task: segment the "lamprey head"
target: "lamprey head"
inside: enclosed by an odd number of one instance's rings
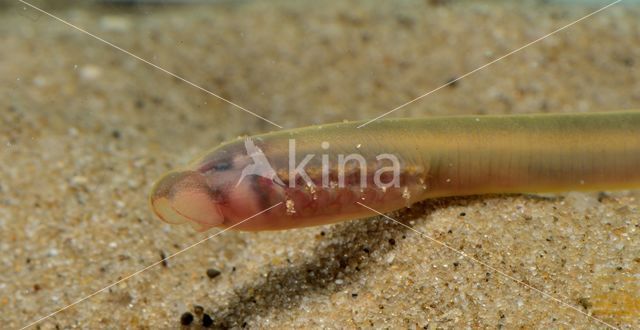
[[[273,199],[280,201],[280,195],[273,194],[274,187],[280,187],[282,183],[273,170],[261,150],[250,141],[237,140],[214,149],[184,168],[170,172],[161,178],[153,187],[150,197],[151,208],[164,221],[170,223],[189,223],[202,232],[212,227],[227,227],[232,226],[268,207]],[[253,219],[251,225],[258,225],[261,219]],[[250,228],[249,223],[241,228]]]

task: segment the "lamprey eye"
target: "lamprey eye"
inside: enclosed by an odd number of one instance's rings
[[[219,162],[213,165],[213,169],[214,169],[217,171],[224,171],[229,170],[232,166],[230,162],[222,161],[224,162]]]
[[[233,168],[233,160],[227,157],[220,159],[211,159],[204,162],[196,168],[197,170],[203,173],[208,172],[212,170],[220,172],[229,170]]]

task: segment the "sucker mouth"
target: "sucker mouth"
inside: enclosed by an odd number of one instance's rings
[[[213,197],[205,181],[205,177],[200,173],[193,171],[183,171],[179,172],[172,172],[166,175],[154,185],[150,198],[151,207],[156,215],[165,222],[170,223],[179,224],[187,222],[193,225],[201,225],[200,231],[222,224],[224,220],[216,201]]]
[[[191,220],[178,212],[171,206],[171,202],[166,197],[161,197],[151,201],[151,207],[153,211],[159,218],[165,222],[172,224],[181,224]]]

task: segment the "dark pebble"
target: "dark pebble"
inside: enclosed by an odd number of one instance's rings
[[[164,251],[160,250],[161,263],[163,267],[168,267],[168,264],[166,258],[166,253],[165,255]]]
[[[579,298],[578,301],[581,306],[586,310],[590,309],[592,307],[592,303],[590,302],[588,298]]]
[[[395,245],[396,243],[395,239],[392,238],[388,240],[389,244],[391,245]]]
[[[221,273],[221,272],[215,269],[211,268],[206,270],[206,273],[209,278],[212,279],[220,275]]]
[[[202,326],[207,327],[211,327],[213,324],[213,320],[208,314],[204,314],[202,318]]]
[[[450,88],[454,88],[457,87],[459,79],[458,81],[457,79],[459,78],[455,77],[453,77],[446,81],[446,85]]]
[[[189,325],[193,322],[194,318],[193,314],[189,312],[186,312],[182,314],[180,318],[180,323],[183,325]]]

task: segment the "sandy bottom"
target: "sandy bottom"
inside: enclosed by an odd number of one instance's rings
[[[95,328],[180,328],[182,314],[192,312],[191,326],[265,328],[575,328],[640,328],[640,204],[637,191],[593,194],[573,193],[555,197],[525,196],[491,196],[434,200],[390,215],[411,227],[474,258],[465,258],[418,233],[381,218],[364,219],[336,225],[288,231],[251,233],[226,232],[101,292],[39,323],[40,329]],[[5,4],[0,15],[0,328],[20,328],[180,250],[216,232],[197,233],[187,226],[171,226],[160,222],[150,213],[146,198],[152,182],[168,169],[184,164],[200,152],[236,136],[271,131],[275,127],[35,10]],[[593,11],[595,7],[571,7],[531,2],[525,4],[453,1],[403,1],[392,5],[375,1],[279,3],[241,2],[235,5],[140,7],[47,7],[56,15],[287,128],[345,120],[370,119]],[[395,116],[413,117],[452,114],[579,112],[640,108],[640,10],[636,7],[617,5],[396,112]]]

